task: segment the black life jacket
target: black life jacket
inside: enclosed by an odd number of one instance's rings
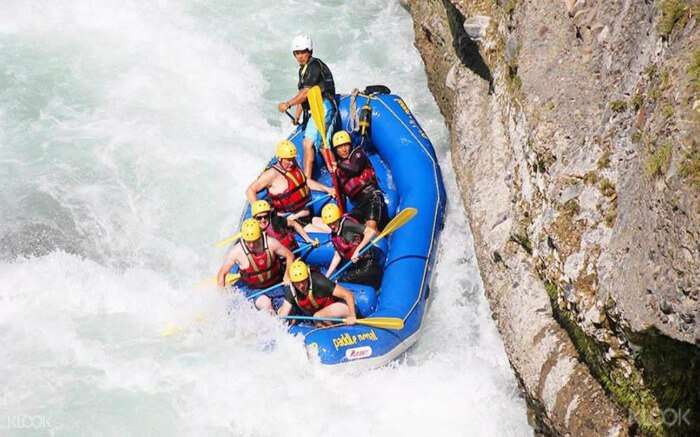
[[[331,72],[327,65],[324,62],[317,58],[311,57],[309,63],[299,68],[298,89],[301,90],[303,81],[302,80],[306,74],[307,68],[312,62],[318,62],[320,68],[322,81],[319,85],[321,89],[323,97],[327,98],[333,101],[335,96],[335,89],[334,80]],[[308,101],[303,106],[308,110]]]
[[[306,295],[297,291],[293,284],[290,284],[291,292],[297,306],[308,315],[312,315],[317,311],[330,305],[339,300],[333,296],[329,296],[320,298],[314,296],[313,289],[313,280],[311,276],[309,276],[309,287]]]

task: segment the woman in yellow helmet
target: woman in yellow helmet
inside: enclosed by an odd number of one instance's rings
[[[225,275],[230,272],[234,264],[239,266],[240,278],[236,285],[246,296],[280,282],[289,283],[289,266],[293,263],[294,257],[291,251],[285,247],[277,240],[264,234],[255,219],[246,219],[241,226],[241,240],[232,247],[217,275],[217,282],[220,287],[224,287]],[[265,295],[259,296],[255,301],[255,306],[259,309],[273,311],[281,305],[284,292],[280,287]],[[286,260],[284,265],[280,259]]]
[[[368,226],[361,224],[350,215],[341,215],[338,206],[332,202],[322,208],[322,220],[331,230],[331,238],[335,251],[333,258],[326,273],[330,277],[341,261],[349,261],[354,264],[344,272],[339,280],[347,282],[369,285],[376,289],[380,287],[383,274],[382,260],[383,256],[380,249],[373,247],[360,256],[359,252],[373,239],[377,232]]]
[[[311,222],[311,214],[309,209],[306,205],[311,199],[310,190],[322,191],[334,196],[336,191],[331,187],[326,186],[306,177],[298,166],[296,159],[297,152],[295,144],[288,140],[283,140],[277,145],[276,154],[278,162],[261,174],[246,190],[246,197],[251,204],[256,201],[258,192],[267,189],[273,208],[282,213],[289,213],[291,218],[305,225]]]
[[[379,187],[374,169],[367,155],[362,147],[352,148],[351,135],[346,131],[342,130],[333,134],[333,149],[338,159],[335,171],[341,191],[346,196],[352,201],[353,207],[351,215],[359,221],[376,230],[384,227],[388,220],[387,209],[383,193]]]
[[[347,325],[355,324],[356,316],[354,295],[347,289],[335,283],[320,273],[312,270],[301,260],[296,260],[290,267],[290,284],[287,288],[282,306],[278,309],[278,315],[283,318],[293,311],[307,316],[344,318]]]

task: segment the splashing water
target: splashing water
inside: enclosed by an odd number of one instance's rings
[[[176,0],[111,2],[106,0],[4,0],[0,18],[0,250],[0,381],[0,435],[139,436],[143,435],[206,436],[437,435],[531,435],[521,397],[485,300],[449,157],[446,130],[428,89],[419,55],[414,49],[410,18],[395,2],[285,1]],[[243,190],[264,165],[275,143],[291,129],[287,119],[276,112],[276,103],[294,95],[297,68],[288,48],[292,36],[302,30],[313,34],[316,54],[331,66],[340,92],[382,82],[405,99],[437,147],[451,200],[434,281],[433,298],[419,343],[393,365],[358,375],[308,362],[301,339],[290,337],[276,320],[209,289],[191,285],[215,272],[223,254],[210,243],[231,233],[243,204]],[[183,334],[162,338],[158,332],[171,320],[183,325]]]

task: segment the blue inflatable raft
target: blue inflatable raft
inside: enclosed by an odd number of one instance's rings
[[[402,99],[397,95],[376,93],[371,95],[337,96],[340,114],[334,128],[352,132],[355,124],[354,108],[361,108],[367,104],[371,107],[371,141],[366,143],[366,150],[376,171],[380,186],[385,194],[390,218],[403,209],[410,207],[418,209],[418,213],[414,218],[382,241],[379,246],[386,255],[383,281],[379,290],[356,284],[340,283],[354,292],[359,317],[398,317],[405,322],[402,330],[390,330],[360,325],[317,328],[311,325],[299,324],[290,327],[290,333],[303,335],[310,355],[318,355],[321,363],[366,368],[382,366],[394,359],[415,343],[420,332],[430,291],[429,286],[435,259],[439,234],[443,226],[446,198],[441,173],[432,144]],[[300,254],[309,264],[326,267],[334,254],[327,234],[312,234],[323,243],[320,248],[305,251]],[[325,168],[323,158],[318,154],[315,159],[314,179],[332,187],[330,176]],[[299,162],[303,162],[302,132],[299,127],[289,138],[297,146]],[[324,202],[318,202],[312,207],[318,216]],[[354,139],[359,143],[359,135],[353,134]],[[249,216],[250,212],[247,207],[244,216]]]

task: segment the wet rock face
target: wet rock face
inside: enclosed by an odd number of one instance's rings
[[[414,20],[416,44],[424,60],[431,89],[451,130],[453,160],[470,220],[484,283],[511,361],[544,433],[590,435],[635,433],[683,435],[700,433],[700,393],[687,387],[700,387],[700,326],[698,319],[700,285],[700,115],[697,108],[700,74],[700,1],[504,0],[415,0],[405,2]],[[693,410],[692,423],[668,424],[658,418],[669,408]]]

